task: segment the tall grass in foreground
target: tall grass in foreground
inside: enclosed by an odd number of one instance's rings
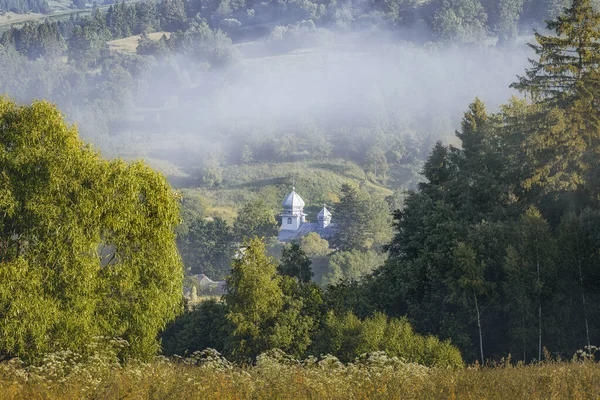
[[[150,363],[130,362],[121,367],[112,357],[93,356],[84,361],[81,357],[67,352],[50,355],[40,367],[24,367],[14,360],[0,364],[0,399],[7,399],[208,399],[241,399],[246,398],[269,399],[376,399],[380,398],[409,399],[445,399],[449,398],[470,399],[591,399],[600,397],[600,364],[589,361],[556,362],[550,361],[535,365],[512,366],[508,363],[488,368],[472,367],[461,369],[437,369],[404,362],[381,353],[374,353],[344,367],[335,357],[313,358],[300,362],[290,359],[276,351],[260,357],[256,366],[245,368],[235,367],[214,352],[206,351],[184,360],[170,360],[161,357]]]

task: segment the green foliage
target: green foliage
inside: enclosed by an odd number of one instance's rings
[[[303,252],[309,257],[323,257],[327,256],[331,252],[328,241],[315,232],[310,232],[299,240],[300,246]]]
[[[122,337],[130,342],[129,354],[148,358],[157,351],[156,333],[179,312],[182,271],[173,231],[178,221],[177,197],[171,190],[164,178],[141,163],[126,164],[118,160],[109,162],[101,159],[98,153],[78,139],[76,129],[67,126],[58,110],[46,102],[34,102],[30,107],[18,106],[5,98],[0,103],[0,123],[4,128],[0,143],[1,198],[0,203],[0,242],[2,270],[11,274],[2,279],[0,305],[6,312],[0,324],[3,333],[0,354],[35,359],[46,351],[77,348],[94,336]]]
[[[276,273],[276,265],[274,260],[266,255],[264,244],[259,238],[244,241],[243,252],[233,263],[231,269],[231,275],[227,277],[227,293],[224,297],[228,307],[227,319],[234,325],[233,335],[230,352],[237,358],[242,359],[253,358],[263,351],[273,347],[272,329],[275,321],[284,304],[284,296],[279,284],[279,278]]]
[[[463,361],[459,351],[448,342],[442,342],[432,337],[424,337],[413,332],[411,325],[404,319],[388,319],[384,314],[378,313],[361,321],[360,319],[350,313],[338,316],[331,312],[326,316],[325,327],[318,342],[323,348],[316,351],[327,351],[346,362],[353,360],[363,353],[379,351],[384,351],[390,356],[397,356],[410,362],[415,362],[425,365],[456,368],[463,366]]]
[[[204,274],[214,279],[218,280],[224,278],[229,272],[229,268],[237,247],[232,229],[224,219],[217,217],[211,220],[206,220],[202,218],[198,218],[193,220],[186,235],[178,238],[178,247],[184,264],[187,270],[193,274]]]
[[[195,21],[190,22],[187,29],[176,32],[171,36],[167,42],[171,49],[179,53],[184,54],[198,60],[209,62],[211,65],[220,66],[231,64],[238,59],[239,55],[230,38],[220,30],[213,32],[205,20]],[[183,4],[180,0],[171,0],[175,2],[179,1]]]
[[[487,15],[479,0],[439,0],[440,6],[433,20],[434,31],[436,36],[442,40],[453,42],[480,42],[484,39],[486,32],[486,27]]]
[[[187,17],[185,11],[185,6],[183,0],[167,0],[162,2],[160,7],[161,21],[161,25],[165,30],[170,31],[175,31],[182,30],[186,27]]]
[[[184,237],[188,234],[190,226],[196,220],[207,218],[209,209],[207,202],[204,198],[188,190],[184,189],[181,193],[182,195],[181,199],[180,212],[181,222],[176,231],[179,236]]]
[[[292,242],[284,247],[282,253],[280,262],[277,268],[278,274],[296,278],[301,282],[306,283],[310,281],[314,274],[311,269],[311,261],[298,242]]]
[[[278,229],[278,225],[273,210],[268,206],[264,200],[260,199],[255,201],[246,203],[239,212],[234,224],[234,232],[241,238],[260,237],[269,238],[277,235]]]
[[[224,303],[210,299],[195,305],[193,309],[185,312],[174,321],[169,324],[161,335],[162,345],[162,353],[168,356],[177,355],[184,356],[208,348],[212,348],[222,352],[224,350],[227,337],[231,334],[233,327],[226,317],[227,308]]]
[[[547,223],[542,217],[537,209],[531,207],[522,217],[515,228],[516,244],[508,249],[505,268],[507,276],[506,289],[510,299],[507,305],[511,321],[510,326],[515,330],[514,337],[517,342],[515,346],[522,346],[523,356],[526,360],[528,354],[540,361],[542,356],[542,338],[544,318],[543,314],[550,302],[558,276],[555,268],[556,250],[555,243]],[[537,349],[531,340],[536,337],[535,332],[538,338]]]
[[[528,185],[545,186],[552,190],[571,189],[580,186],[583,182],[582,172],[587,166],[585,154],[597,151],[600,138],[600,121],[595,110],[595,100],[599,92],[597,67],[600,62],[600,13],[594,9],[591,0],[575,0],[565,13],[547,22],[547,29],[556,35],[548,36],[536,32],[536,44],[529,44],[539,58],[531,61],[531,68],[512,86],[529,95],[539,107],[536,119],[540,125],[527,140],[524,144],[535,168],[533,176],[529,177]]]
[[[22,28],[18,29],[13,28],[3,33],[0,40],[0,44],[6,47],[10,46],[15,48],[18,52],[26,56],[31,59],[36,59],[40,57],[45,57],[51,59],[59,57],[66,48],[66,44],[65,40],[59,31],[59,25],[55,22],[46,22],[42,24],[26,23]]]
[[[600,260],[600,255],[597,250],[600,237],[599,232],[600,214],[599,210],[586,209],[579,216],[571,212],[564,215],[558,228],[559,260],[567,267],[566,274],[569,279],[578,283],[570,288],[573,292],[574,297],[579,297],[580,307],[576,307],[573,313],[580,316],[579,323],[575,326],[580,328],[577,337],[584,337],[588,346],[591,342],[591,337],[597,329],[590,321],[590,316],[597,312],[596,300],[598,293],[593,282],[598,282],[600,276],[598,267]]]
[[[337,252],[330,257],[329,262],[328,272],[322,277],[322,285],[334,285],[344,280],[357,281],[365,276],[370,274],[383,264],[386,259],[386,255],[370,250],[364,252],[355,249],[348,251],[341,251]]]
[[[365,250],[385,244],[391,238],[391,224],[388,205],[383,198],[368,194],[365,190],[360,191],[351,185],[343,184],[341,190],[340,202],[334,206],[334,221],[336,225],[336,234],[332,241],[333,245],[339,250],[349,250],[356,249]]]

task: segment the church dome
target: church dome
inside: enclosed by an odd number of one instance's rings
[[[326,207],[324,206],[322,210],[317,214],[317,217],[319,220],[330,219],[332,215]]]
[[[302,210],[305,204],[301,197],[295,192],[295,187],[294,189],[286,198],[281,205],[285,208],[283,209],[294,210]]]

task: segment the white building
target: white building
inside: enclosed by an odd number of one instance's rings
[[[299,229],[302,223],[306,222],[306,215],[303,211],[305,204],[301,197],[295,192],[295,187],[282,203],[283,208],[282,219],[282,230],[291,230],[295,231]]]
[[[304,213],[304,209],[305,203],[299,195],[295,191],[294,187],[292,192],[286,197],[282,204],[283,208],[281,228],[278,238],[281,242],[286,242],[298,239],[306,235],[311,232],[316,232],[323,238],[327,239],[333,236],[334,224],[331,224],[332,213],[324,206],[317,215],[317,223],[306,222],[306,218],[307,214]]]

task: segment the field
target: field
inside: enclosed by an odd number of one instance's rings
[[[44,367],[26,369],[13,362],[0,364],[0,399],[73,399],[80,398],[115,399],[387,399],[597,399],[600,392],[600,364],[592,362],[546,362],[538,365],[514,366],[509,364],[483,368],[476,366],[456,370],[428,368],[414,364],[407,364],[376,355],[369,360],[343,366],[330,356],[318,361],[314,359],[299,363],[275,357],[261,357],[255,366],[246,368],[234,367],[225,360],[211,354],[184,363],[160,359],[150,363],[133,362],[124,366],[98,361],[82,369],[75,363],[66,368],[65,358],[58,357]]]
[[[24,22],[36,20],[44,17],[44,15],[35,13],[22,14],[18,14],[11,12],[8,12],[0,14],[0,27],[7,25],[14,24],[24,23]]]
[[[136,52],[140,35],[135,35],[126,38],[109,41],[108,44],[109,50],[112,52],[128,53],[132,54]],[[155,32],[147,35],[149,39],[158,41],[164,34],[169,38],[170,32]]]

